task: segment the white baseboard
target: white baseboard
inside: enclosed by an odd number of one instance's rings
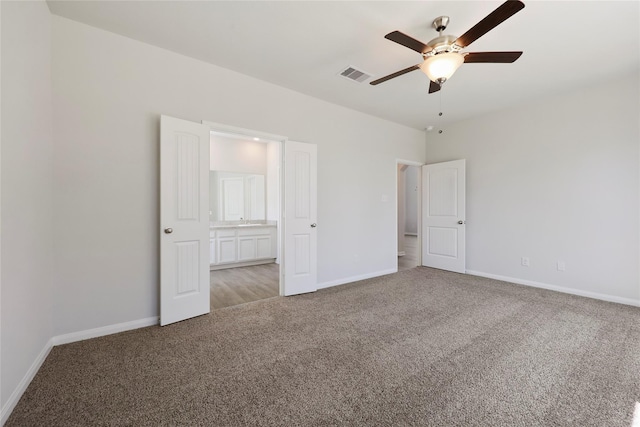
[[[157,325],[159,322],[158,316],[141,319],[112,325],[81,331],[56,336],[52,338],[53,345],[60,345],[98,337],[149,326]]]
[[[559,286],[533,281],[498,275],[470,270],[466,270],[466,274],[488,278],[528,286],[550,290],[564,293],[586,297],[611,302],[640,307],[640,300],[637,300],[598,293]]]
[[[32,380],[42,365],[49,353],[54,346],[112,334],[125,331],[136,329],[143,327],[157,325],[159,320],[157,316],[148,318],[112,325],[61,335],[55,336],[50,339],[40,353],[36,358],[27,372],[7,401],[7,402],[0,412],[0,426],[4,425],[8,418]]]
[[[15,407],[40,368],[53,347],[53,339],[50,339],[45,345],[32,364],[18,385],[14,390],[1,410],[0,414],[0,425],[4,425]]]
[[[367,279],[381,276],[398,272],[397,268],[385,270],[369,273],[362,275],[354,276],[321,283],[317,284],[317,289],[322,289],[335,286]]]

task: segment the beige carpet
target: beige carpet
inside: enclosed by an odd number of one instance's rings
[[[275,298],[215,311],[208,315],[170,326],[146,328],[54,348],[8,421],[6,426],[155,426],[160,425],[209,426],[618,426],[630,427],[634,403],[640,400],[640,309],[474,277],[423,268],[419,268],[297,297]]]

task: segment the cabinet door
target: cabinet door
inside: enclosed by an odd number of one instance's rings
[[[238,237],[238,261],[248,261],[256,259],[256,237]]]
[[[257,258],[259,259],[268,258],[272,258],[272,241],[271,236],[260,236],[256,238]]]
[[[223,205],[223,221],[241,220],[245,216],[244,211],[244,182],[243,178],[225,178],[221,180],[221,184]]]
[[[216,254],[216,239],[211,237],[210,240],[210,264],[215,264],[217,263]]]
[[[223,238],[217,238],[217,247],[218,263],[228,263],[237,261],[236,252],[236,237],[227,237]]]

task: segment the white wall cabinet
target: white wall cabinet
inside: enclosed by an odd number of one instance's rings
[[[256,264],[262,262],[273,262],[277,255],[277,228],[274,226],[254,226],[244,227],[216,228],[210,230],[210,263],[213,268],[227,268],[239,265],[252,264]]]

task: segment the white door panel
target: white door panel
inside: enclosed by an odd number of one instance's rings
[[[317,290],[317,156],[317,149],[316,145],[287,141],[285,145],[285,201],[284,224],[285,228],[284,267],[284,295],[291,295],[310,292]]]
[[[465,160],[454,161],[422,166],[423,209],[422,228],[423,232],[422,251],[422,265],[461,273],[465,273]]]
[[[160,324],[165,325],[209,312],[209,226],[208,205],[209,163],[209,129],[203,125],[162,115],[160,148],[161,160],[161,186],[160,219],[161,225],[160,288]]]

